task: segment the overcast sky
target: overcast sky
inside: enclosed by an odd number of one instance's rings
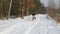
[[[40,0],[42,4],[46,7],[49,7],[59,8],[60,6],[59,7],[60,3],[59,4],[60,0]],[[52,6],[50,6],[50,5],[51,5]]]

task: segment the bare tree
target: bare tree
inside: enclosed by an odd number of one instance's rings
[[[3,19],[3,2],[4,1],[0,0],[0,19]]]
[[[54,9],[55,7],[55,5],[54,0],[48,0],[49,4],[48,2],[47,12],[49,16],[54,17],[55,13]]]
[[[12,0],[10,2],[10,3],[8,15],[8,19],[10,17],[10,13],[12,4]]]

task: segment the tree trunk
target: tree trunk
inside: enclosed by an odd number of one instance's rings
[[[0,0],[1,1],[0,6],[0,19],[3,19],[3,4],[2,0]]]
[[[10,17],[10,13],[12,4],[12,0],[10,2],[10,3],[8,15],[8,19]]]

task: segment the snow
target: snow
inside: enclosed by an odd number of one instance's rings
[[[32,15],[28,16],[25,16],[24,19],[19,18],[13,19],[4,20],[0,20],[0,34],[60,34],[60,26],[56,25],[56,21],[54,21],[54,20],[50,18],[48,19],[46,14],[39,14],[35,16],[36,18],[36,20],[32,20]]]

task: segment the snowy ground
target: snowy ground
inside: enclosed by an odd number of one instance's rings
[[[43,14],[39,14],[35,16],[36,18],[36,20],[32,20],[32,18],[31,20],[32,16],[28,16],[24,17],[24,19],[19,18],[6,20],[0,20],[0,34],[60,34],[60,26],[56,25],[56,22],[52,19],[49,18],[48,20],[46,13],[45,15]]]

